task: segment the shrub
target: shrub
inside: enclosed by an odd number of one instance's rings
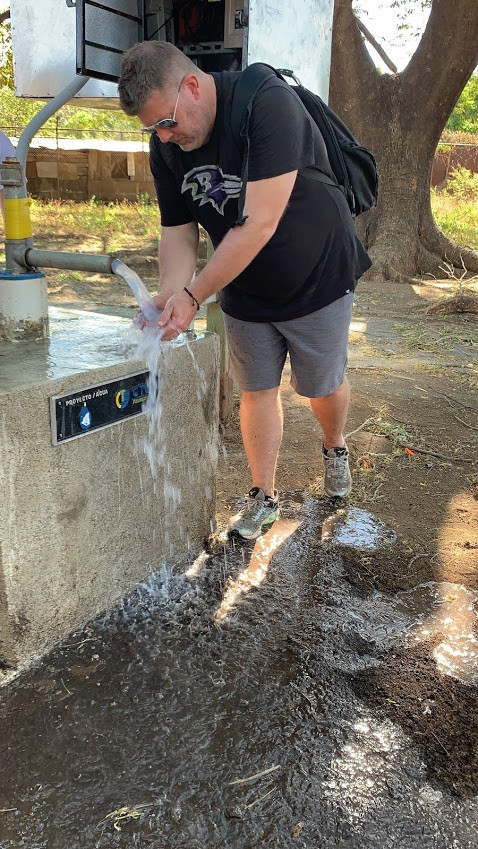
[[[478,201],[478,174],[460,166],[456,166],[450,173],[447,183],[446,191],[450,194],[453,194],[455,198],[459,200],[475,202]]]

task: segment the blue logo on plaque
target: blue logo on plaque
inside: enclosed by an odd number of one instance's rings
[[[116,406],[121,410],[125,409],[128,405],[131,397],[129,389],[121,389],[116,393],[115,400]]]
[[[79,421],[80,427],[84,430],[88,430],[92,423],[92,417],[90,412],[85,403],[80,412]]]

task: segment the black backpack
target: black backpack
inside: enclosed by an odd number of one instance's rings
[[[237,226],[243,224],[246,219],[243,214],[248,174],[248,161],[250,140],[248,134],[249,124],[254,98],[265,83],[274,75],[280,79],[291,77],[298,84],[291,87],[318,127],[324,139],[331,168],[336,179],[335,181],[317,167],[308,168],[302,172],[309,177],[331,185],[338,186],[343,191],[351,212],[354,217],[369,209],[376,203],[378,194],[378,178],[375,159],[368,149],[360,145],[346,126],[319,96],[302,86],[291,70],[277,69],[264,63],[254,63],[246,68],[240,75],[233,95],[231,121],[234,136],[242,140],[242,186],[239,203]]]

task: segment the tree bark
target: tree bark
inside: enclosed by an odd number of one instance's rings
[[[361,142],[371,149],[377,160],[379,175],[379,197],[377,206],[357,219],[357,228],[374,262],[369,276],[379,276],[394,281],[405,280],[428,273],[443,277],[445,273],[439,269],[445,260],[463,272],[463,263],[470,272],[478,272],[478,252],[461,247],[445,237],[434,223],[430,199],[430,179],[434,155],[443,129],[459,96],[478,61],[478,0],[433,0],[428,22],[416,51],[405,70],[397,74],[380,74],[375,67],[362,38],[352,7],[352,0],[335,0],[330,93],[330,105],[348,125]]]

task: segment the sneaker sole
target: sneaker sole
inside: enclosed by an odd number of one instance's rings
[[[270,517],[265,521],[261,525],[257,530],[250,534],[245,533],[236,528],[229,532],[237,534],[242,537],[241,538],[249,540],[257,539],[258,537],[262,535],[263,531],[272,525],[279,517],[281,513],[277,513]]]
[[[324,488],[324,495],[329,498],[344,498],[348,496],[350,494],[352,487],[350,487],[350,488],[343,492],[334,492],[336,493],[327,492]]]

